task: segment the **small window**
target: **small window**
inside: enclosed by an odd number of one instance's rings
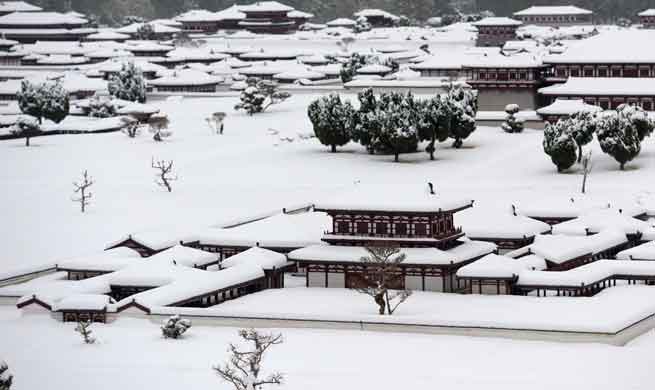
[[[367,234],[369,233],[368,228],[368,223],[366,222],[357,222],[356,229],[357,230],[356,233],[361,234]]]
[[[415,224],[415,235],[420,236],[426,236],[427,234],[427,225],[424,223],[419,223]]]
[[[407,223],[398,223],[396,224],[395,225],[395,234],[401,236],[406,236],[407,234]]]
[[[339,221],[337,224],[337,233],[349,233],[349,223],[346,221]]]
[[[375,224],[376,230],[376,234],[381,235],[386,235],[387,233],[387,223],[381,222],[379,222]]]

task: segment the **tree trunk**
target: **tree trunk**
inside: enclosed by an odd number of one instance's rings
[[[394,162],[399,162],[399,154],[397,153],[395,153]]]
[[[578,154],[577,163],[581,163],[582,157],[582,146],[580,145],[578,145]]]
[[[25,141],[26,139],[25,144],[25,146],[28,147],[30,146],[30,137],[28,136],[26,136]]]
[[[557,169],[558,173],[564,172],[563,171],[563,169],[559,166],[557,166]]]
[[[622,170],[624,170],[625,163],[621,162],[620,165],[620,170],[624,171]]]
[[[386,303],[384,297],[384,293],[381,292],[381,293],[376,294],[374,298],[375,302],[378,304],[379,308],[379,313],[380,315],[384,315],[385,313]]]
[[[586,190],[587,170],[584,173],[582,185],[582,189],[581,190],[582,194],[585,194]]]
[[[331,151],[332,153],[336,153],[336,146],[337,145],[333,144],[331,146]]]

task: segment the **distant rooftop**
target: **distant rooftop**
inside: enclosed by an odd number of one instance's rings
[[[514,13],[513,16],[525,16],[548,15],[588,15],[593,14],[593,11],[581,8],[571,5],[566,5],[564,6],[533,6]]]

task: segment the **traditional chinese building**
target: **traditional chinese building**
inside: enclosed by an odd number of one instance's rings
[[[472,206],[472,200],[447,200],[431,195],[425,195],[413,200],[396,202],[388,198],[378,202],[369,197],[355,198],[316,204],[315,210],[324,212],[332,218],[331,230],[325,232],[322,240],[331,245],[312,245],[288,253],[289,259],[297,262],[299,267],[306,270],[306,286],[311,287],[359,288],[366,286],[367,263],[361,260],[368,255],[365,246],[390,245],[398,248],[407,257],[398,267],[394,288],[439,291],[458,291],[458,286],[454,276],[458,268],[496,250],[496,246],[491,243],[466,240],[463,231],[454,225],[453,214]]]
[[[638,15],[642,28],[649,29],[651,29],[655,28],[655,9],[648,9],[639,13]]]
[[[354,13],[354,18],[365,17],[368,22],[373,27],[390,27],[396,24],[400,19],[399,17],[386,11],[379,9],[364,9]]]
[[[16,12],[0,16],[0,32],[5,38],[14,40],[24,43],[32,43],[38,41],[78,41],[83,39],[87,36],[96,32],[96,29],[88,28],[88,20],[71,15],[54,12],[36,12]]]
[[[539,93],[543,96],[546,103],[551,105],[558,99],[578,99],[587,104],[599,106],[603,109],[614,109],[625,103],[642,107],[644,110],[651,111],[655,109],[655,78],[591,78],[571,77],[564,83],[550,86],[539,89]]]
[[[240,7],[240,11],[244,13],[246,17],[238,25],[242,28],[254,33],[283,34],[293,32],[296,28],[296,22],[289,17],[288,13],[294,10],[293,8],[280,3],[276,1],[262,1],[249,5]]]
[[[498,55],[490,55],[475,58],[472,62],[463,65],[469,74],[467,82],[471,87],[478,90],[478,103],[482,110],[496,111],[501,110],[508,104],[518,104],[522,108],[533,109],[539,106],[537,90],[543,83],[543,74],[546,67],[538,56],[531,54],[517,54],[512,56]]]
[[[514,18],[521,21],[526,24],[557,27],[575,25],[585,25],[593,23],[593,12],[589,10],[570,5],[562,6],[533,6],[514,13]]]
[[[489,17],[473,23],[473,25],[478,29],[478,35],[476,43],[477,46],[498,46],[502,47],[507,41],[516,40],[516,29],[523,24],[522,22],[514,19],[503,17]]]

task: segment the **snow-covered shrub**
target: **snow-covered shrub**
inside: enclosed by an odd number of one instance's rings
[[[245,350],[240,348],[234,344],[229,344],[230,359],[222,366],[215,366],[214,369],[223,380],[232,384],[235,390],[260,390],[264,385],[275,384],[280,385],[283,381],[283,374],[275,372],[265,376],[261,374],[262,366],[262,362],[266,352],[271,346],[281,344],[283,339],[281,334],[263,334],[253,329],[247,330],[243,329],[239,331],[239,335],[244,341],[252,344],[251,350]]]
[[[336,147],[346,145],[351,139],[351,129],[354,113],[354,109],[349,101],[342,102],[339,94],[330,94],[329,96],[316,99],[308,106],[308,115],[312,123],[314,132],[319,141],[324,145],[330,146],[333,153],[336,152]]]
[[[178,315],[174,315],[164,321],[161,327],[162,333],[164,338],[171,338],[176,339],[181,337],[191,326],[191,321],[187,319],[182,318]]]
[[[462,146],[463,142],[470,134],[476,130],[476,124],[475,119],[478,107],[478,101],[477,92],[468,88],[464,88],[456,84],[450,88],[444,99],[446,103],[451,111],[450,138],[454,138],[453,147],[458,148]]]
[[[138,27],[138,28],[136,32],[135,38],[139,40],[153,40],[156,38],[155,33],[153,26],[149,23],[145,23]]]
[[[521,110],[518,104],[509,104],[505,107],[505,111],[507,115],[505,121],[501,124],[501,128],[508,133],[519,133],[523,131],[524,127],[524,123],[523,119],[516,118],[516,114]]]
[[[641,145],[637,128],[630,120],[628,116],[624,115],[618,111],[604,112],[599,118],[597,122],[596,132],[599,143],[603,152],[612,156],[620,165],[620,169],[623,170],[626,163],[635,158],[641,152]]]
[[[417,128],[420,141],[429,141],[426,151],[430,156],[430,160],[434,160],[434,154],[436,150],[436,142],[443,142],[449,137],[450,131],[450,112],[448,104],[443,104],[440,96],[436,96],[426,101],[417,101],[416,105],[417,113]]]
[[[287,92],[278,91],[278,86],[276,82],[254,78],[247,78],[248,87],[241,92],[240,98],[241,102],[234,106],[235,110],[244,110],[250,115],[262,112],[272,105],[280,103],[292,96]]]
[[[343,65],[340,71],[340,77],[342,82],[346,83],[352,80],[355,76],[357,74],[357,70],[367,64],[369,60],[369,57],[358,53],[353,53]]]
[[[42,131],[40,125],[37,120],[32,117],[24,116],[20,116],[17,120],[12,129],[11,132],[16,135],[25,138],[25,146],[30,146],[30,138],[39,135]]]
[[[68,92],[64,89],[59,81],[54,82],[32,83],[24,79],[21,84],[21,89],[18,93],[18,104],[21,111],[25,114],[36,117],[40,125],[43,119],[48,119],[57,123],[61,122],[69,113],[69,99]]]
[[[121,99],[131,101],[137,101],[143,104],[146,100],[146,83],[141,70],[134,63],[130,62],[123,65],[119,72],[111,77],[108,84],[108,90],[111,96]]]
[[[583,156],[582,147],[593,140],[593,135],[596,130],[596,118],[595,113],[584,111],[575,113],[570,116],[569,120],[562,122],[566,124],[566,131],[572,136],[578,148],[578,162],[580,162]]]
[[[569,168],[575,163],[577,146],[571,134],[566,130],[569,124],[569,119],[564,119],[552,124],[547,124],[544,131],[544,135],[543,146],[544,152],[550,156],[552,162],[556,165],[558,172],[561,172]]]
[[[116,107],[111,99],[96,97],[92,97],[89,102],[89,117],[104,118],[113,117],[117,115],[117,111]]]
[[[7,364],[4,361],[0,363],[0,390],[8,390],[11,388],[13,380],[13,375],[10,374],[9,369]]]
[[[168,130],[170,122],[166,114],[161,113],[157,113],[150,116],[148,120],[149,131],[153,134],[153,139],[158,142],[163,141],[164,138],[168,138],[172,135],[172,131]]]
[[[78,322],[76,327],[75,330],[77,332],[82,336],[84,343],[88,344],[92,344],[95,343],[96,339],[92,336],[92,330],[90,329],[91,323],[90,319],[86,321],[82,321]]]
[[[372,25],[370,24],[365,16],[359,16],[356,20],[356,24],[354,25],[353,30],[354,32],[359,33],[369,31],[372,29]]]
[[[644,109],[638,106],[634,105],[622,104],[617,108],[617,112],[631,122],[637,131],[640,142],[652,134],[655,127],[655,121],[652,120]]]
[[[135,15],[127,15],[125,16],[124,16],[121,22],[122,25],[125,26],[136,23],[142,23],[146,21],[143,17]]]

